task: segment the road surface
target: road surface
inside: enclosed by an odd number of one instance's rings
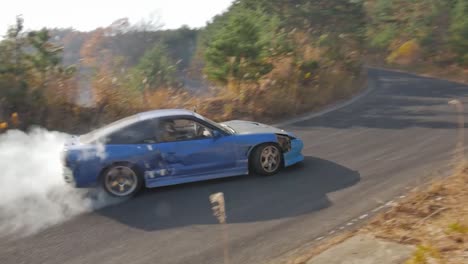
[[[405,192],[411,187],[419,185],[445,172],[456,142],[457,127],[455,110],[446,103],[455,98],[467,101],[468,87],[444,81],[373,69],[369,71],[369,82],[373,89],[367,96],[344,108],[285,127],[305,139],[304,164],[288,169],[273,177],[248,176],[148,190],[135,199],[91,213],[83,215],[29,237],[16,240],[0,241],[0,264],[36,263],[97,263],[101,264],[134,263],[178,264],[183,263],[223,263],[223,238],[221,229],[212,215],[208,196],[216,192],[223,192],[226,198],[229,259],[231,264],[264,263],[276,260],[290,251],[317,238]]]

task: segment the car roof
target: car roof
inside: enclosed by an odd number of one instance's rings
[[[178,116],[188,115],[193,116],[195,115],[194,112],[184,109],[157,109],[159,110],[154,110],[138,113],[137,115],[140,120],[144,120],[149,119],[161,117]]]

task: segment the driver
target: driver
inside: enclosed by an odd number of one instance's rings
[[[175,141],[177,139],[175,125],[173,121],[167,120],[169,121],[164,121],[161,127],[162,127],[162,134],[160,140],[160,141],[165,142]]]

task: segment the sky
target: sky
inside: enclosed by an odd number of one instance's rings
[[[22,15],[24,20],[24,25],[26,29],[39,29],[43,27],[73,28],[82,31],[89,31],[101,26],[107,26],[117,19],[127,17],[132,24],[152,15],[156,15],[166,29],[178,28],[182,25],[187,25],[192,28],[204,26],[212,17],[223,12],[229,7],[233,0],[72,0],[10,0],[2,4],[0,11],[0,35],[5,35],[8,26],[15,24],[16,15]]]

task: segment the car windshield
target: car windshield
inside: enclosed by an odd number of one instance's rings
[[[226,132],[226,133],[231,135],[236,133],[236,131],[230,127],[226,125],[222,124],[220,124],[209,119],[198,114],[195,114],[196,117],[214,126],[222,131]]]

